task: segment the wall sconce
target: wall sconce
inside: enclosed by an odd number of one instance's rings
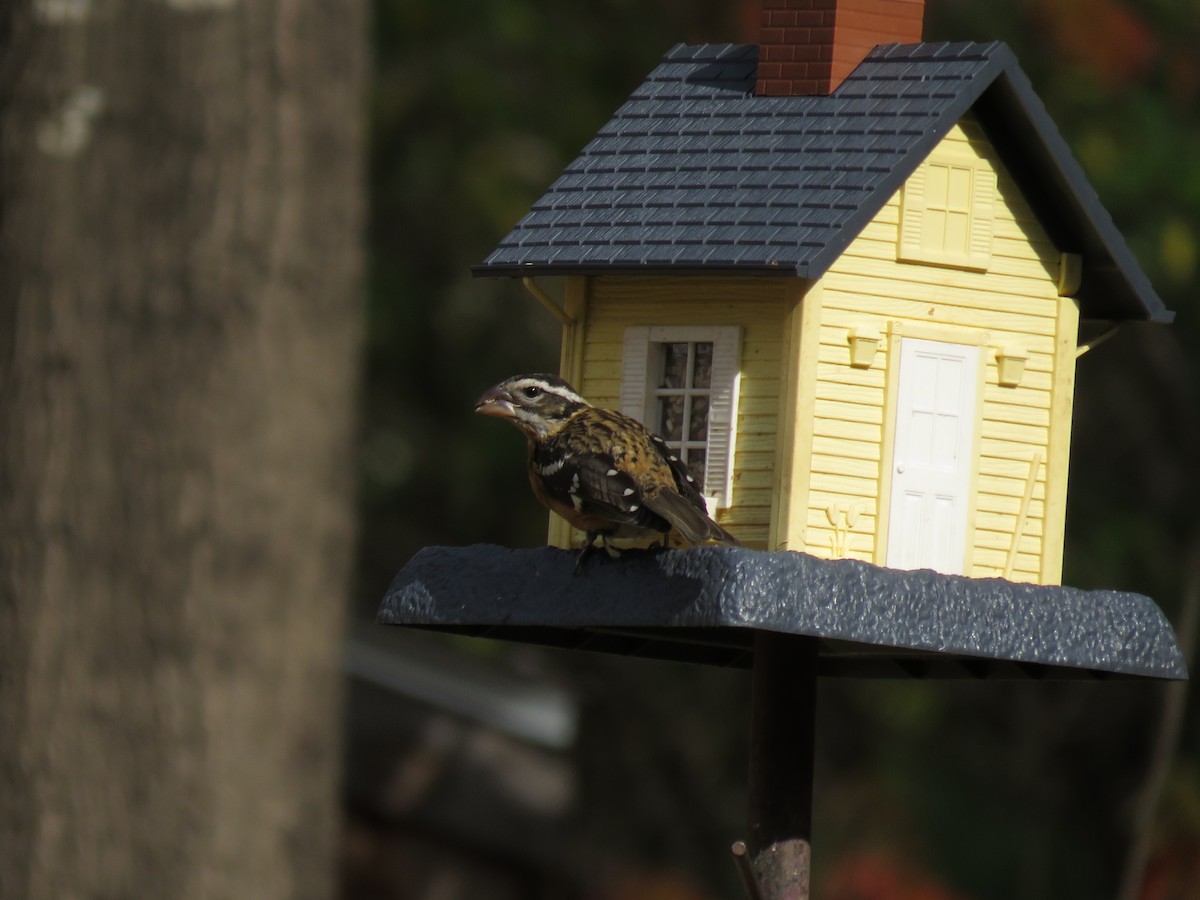
[[[867,369],[871,367],[881,339],[877,332],[856,328],[849,333],[848,338],[850,349],[850,365],[855,368]]]
[[[1015,351],[1009,351],[1003,348],[997,348],[996,353],[999,385],[1007,387],[1017,387],[1022,380],[1028,355]]]

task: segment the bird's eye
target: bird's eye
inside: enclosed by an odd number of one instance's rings
[[[525,397],[529,399],[533,399],[540,395],[541,389],[536,386],[531,385],[523,388],[522,392]]]

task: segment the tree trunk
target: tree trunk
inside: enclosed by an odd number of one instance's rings
[[[360,321],[360,243],[365,12],[362,4],[321,4],[284,0],[17,0],[0,11],[0,896],[7,898],[325,897],[331,895],[338,809],[340,635],[352,547],[353,428]]]

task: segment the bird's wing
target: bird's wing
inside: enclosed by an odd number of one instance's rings
[[[674,492],[665,484],[643,486],[641,504],[676,528],[690,544],[701,544],[711,541],[734,545],[740,543],[709,516],[705,500],[687,466],[663,438],[634,420],[621,416],[628,429],[639,436],[634,445],[644,449],[644,456],[658,458],[668,467],[674,482]]]
[[[544,484],[563,502],[570,502],[578,514],[600,518],[618,524],[629,524],[663,531],[673,525],[689,543],[700,544],[710,541],[733,544],[739,543],[708,516],[704,499],[685,465],[663,440],[635,420],[613,410],[591,408],[589,417],[566,428],[547,454],[548,463],[540,469]]]
[[[679,493],[690,502],[701,509],[707,510],[704,499],[688,467],[660,436],[651,432],[647,432],[652,446],[655,450],[668,465],[674,478],[676,487]]]
[[[585,456],[568,455],[560,457],[561,462],[544,467],[540,474],[547,492],[565,504],[570,503],[579,514],[608,520],[616,524],[640,524],[645,518],[643,493],[630,475],[617,469],[611,457],[603,454],[589,454]]]
[[[705,500],[688,468],[660,436],[650,433],[651,444],[671,469],[678,493],[673,494],[669,491],[661,491],[652,496],[647,496],[645,503],[652,511],[671,522],[690,543],[697,544],[713,541],[726,544],[739,545],[737,540],[709,516]]]

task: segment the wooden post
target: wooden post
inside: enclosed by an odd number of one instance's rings
[[[748,803],[748,852],[763,900],[808,900],[811,853],[811,821],[817,670],[817,638],[759,631],[755,639]]]

